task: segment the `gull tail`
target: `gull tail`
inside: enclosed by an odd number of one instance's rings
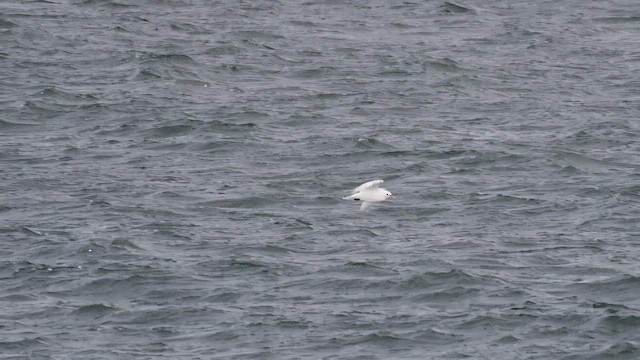
[[[359,194],[355,194],[345,197],[341,198],[343,199],[346,200],[359,200]]]

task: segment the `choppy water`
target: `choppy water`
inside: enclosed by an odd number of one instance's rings
[[[0,4],[0,181],[0,358],[5,359],[626,359],[640,359],[640,78],[640,5],[635,1],[341,1],[237,1],[21,0]],[[379,177],[398,198],[360,214],[358,205],[341,200],[351,187]]]

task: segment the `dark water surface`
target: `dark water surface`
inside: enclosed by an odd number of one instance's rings
[[[640,4],[634,0],[592,1],[245,1],[19,0],[0,3],[0,359],[640,359]],[[354,186],[379,177],[398,198],[360,214],[357,205],[340,199]]]

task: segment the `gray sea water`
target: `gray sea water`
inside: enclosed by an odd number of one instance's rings
[[[640,359],[640,4],[634,0],[505,1],[259,0],[254,1],[108,0],[14,0],[0,3],[0,359]],[[360,213],[358,205],[341,199],[352,187],[379,178],[397,198]]]

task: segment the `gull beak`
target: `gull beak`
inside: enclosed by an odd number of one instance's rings
[[[396,197],[393,195],[390,196],[391,199],[395,199]]]

